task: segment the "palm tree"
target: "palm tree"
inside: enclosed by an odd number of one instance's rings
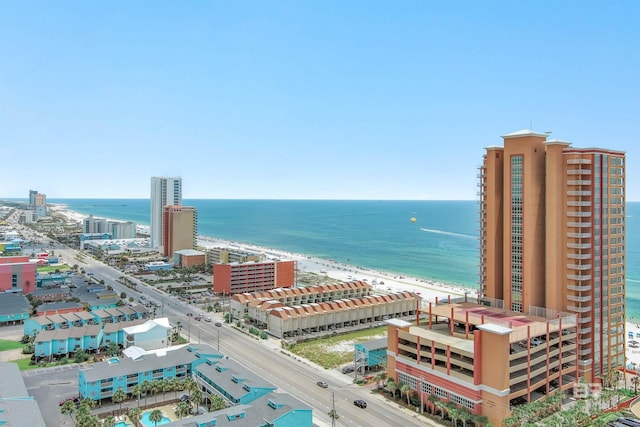
[[[177,416],[181,419],[190,413],[191,409],[190,405],[186,402],[182,401],[177,404],[175,412]]]
[[[110,416],[105,417],[102,422],[102,427],[115,427],[116,421],[114,416],[112,415],[108,415]]]
[[[393,378],[388,378],[387,381],[385,388],[392,396],[394,398],[395,398],[396,384]]]
[[[60,408],[61,413],[65,415],[69,415],[71,419],[74,423],[74,425],[76,425],[76,421],[73,416],[73,415],[76,411],[76,407],[74,402],[71,400],[67,400]]]
[[[128,412],[128,416],[133,425],[137,427],[141,419],[141,410],[138,408],[130,408]]]
[[[400,383],[400,390],[401,396],[404,395],[406,396],[407,400],[407,405],[409,405],[410,404],[409,399],[409,391],[412,389],[406,384]]]
[[[640,384],[640,377],[636,376],[633,376],[630,381],[631,381],[631,383],[634,387],[634,394],[638,395],[638,387]]]
[[[153,394],[155,398],[155,402],[157,405],[157,393],[162,390],[161,380],[153,380],[151,383],[151,391]]]
[[[195,380],[191,377],[189,377],[184,380],[184,389],[188,391],[189,392],[189,396],[191,399],[191,392],[197,389],[198,389],[198,385]]]
[[[432,415],[435,415],[435,410],[437,406],[436,404],[439,400],[440,401],[439,397],[434,394],[430,394],[428,398],[427,399],[427,403],[428,401],[430,407],[430,411]]]
[[[147,405],[147,397],[152,388],[152,382],[148,380],[145,380],[140,384],[142,388],[142,391],[146,392],[145,393],[145,408]]]
[[[487,416],[475,414],[471,414],[471,422],[472,422],[474,426],[486,426],[490,425],[489,421]]]
[[[466,426],[467,422],[471,420],[472,418],[472,413],[465,407],[459,407],[458,410],[459,411],[458,415],[458,419],[463,422],[463,426]]]
[[[437,408],[440,410],[441,418],[444,419],[445,412],[446,402],[443,401],[439,399],[435,402],[436,409]]]
[[[177,398],[177,393],[179,385],[179,381],[176,377],[166,378],[167,386],[166,390],[169,391],[174,391],[174,398]]]
[[[446,402],[445,407],[447,411],[447,413],[451,419],[453,423],[454,426],[457,426],[457,422],[459,418],[459,410],[457,406],[454,403],[450,402]]]
[[[190,401],[194,404],[196,412],[199,406],[202,402],[204,398],[202,391],[198,388],[197,388],[191,393],[190,397]]]
[[[374,380],[376,381],[378,389],[379,388],[380,388],[385,384],[381,384],[386,378],[387,377],[386,372],[382,371],[375,376]]]
[[[123,403],[127,399],[127,395],[122,388],[119,388],[113,393],[112,398],[112,402],[115,404],[119,404],[120,408],[120,412],[122,412],[122,401]]]
[[[142,386],[141,384],[137,384],[131,388],[131,393],[137,397],[137,405],[139,408],[140,404],[140,397],[143,391],[144,391]]]
[[[222,409],[224,409],[226,406],[225,402],[223,398],[217,395],[216,395],[211,396],[210,412],[213,412]]]
[[[162,412],[158,409],[154,409],[149,415],[149,420],[154,423],[154,427],[155,425],[156,427],[158,422],[162,421],[163,417],[163,416]]]

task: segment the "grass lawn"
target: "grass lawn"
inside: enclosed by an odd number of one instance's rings
[[[387,327],[382,325],[382,327],[357,331],[345,334],[332,336],[293,345],[287,349],[297,355],[305,358],[327,369],[332,369],[349,362],[353,361],[354,349],[353,345],[359,342],[363,342],[382,337],[386,335]]]
[[[17,363],[20,371],[28,370],[37,368],[37,366],[35,365],[29,365],[30,361],[30,357],[26,357],[28,358],[19,359],[11,362],[13,363]]]
[[[23,344],[18,341],[5,340],[1,339],[0,340],[0,351],[10,350],[15,349],[22,348]]]
[[[63,272],[71,269],[71,267],[67,264],[63,264],[59,265],[45,266],[37,267],[37,272],[39,273],[43,273],[54,272],[57,270],[61,272]]]

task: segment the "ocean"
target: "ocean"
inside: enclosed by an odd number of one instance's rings
[[[477,289],[478,275],[478,203],[474,201],[356,201],[334,200],[233,200],[183,199],[183,205],[196,207],[198,212],[198,234],[323,258],[357,266]],[[48,199],[49,203],[64,204],[71,210],[84,214],[134,222],[141,225],[149,225],[150,200],[146,199]],[[627,251],[626,255],[627,277],[627,316],[640,320],[640,202],[629,202],[627,206]]]

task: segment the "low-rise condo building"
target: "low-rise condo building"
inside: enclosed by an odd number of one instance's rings
[[[261,262],[234,263],[226,264],[213,264],[213,290],[215,294],[231,295],[241,293],[271,290],[277,288],[290,288],[296,285],[296,279],[297,261],[265,261]]]

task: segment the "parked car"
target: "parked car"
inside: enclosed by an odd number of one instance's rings
[[[63,406],[67,401],[71,401],[76,404],[79,404],[80,400],[80,398],[78,397],[68,397],[59,402],[59,406]]]
[[[320,387],[324,388],[328,388],[328,383],[324,381],[319,381],[318,380],[317,385]]]
[[[342,368],[342,372],[343,374],[347,374],[353,372],[354,370],[354,369],[353,365],[349,365]]]
[[[207,317],[209,316],[205,317],[204,316],[204,321],[206,322],[210,322],[212,321],[211,317]]]
[[[217,327],[221,327],[222,325],[222,323],[220,322],[215,322],[215,326]]]
[[[367,402],[361,399],[357,399],[359,400],[354,400],[354,405],[361,408],[366,408],[367,406]]]

